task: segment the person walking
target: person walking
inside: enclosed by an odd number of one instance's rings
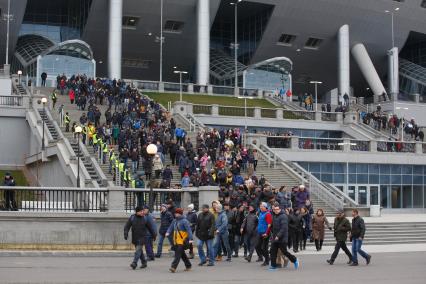
[[[198,215],[197,220],[195,233],[198,239],[197,249],[198,247],[198,253],[200,260],[199,266],[203,266],[207,263],[207,259],[203,249],[204,243],[207,248],[208,262],[208,266],[214,266],[215,257],[214,252],[213,245],[213,241],[215,233],[215,218],[213,214],[209,211],[209,205],[205,204],[202,207],[202,212]]]
[[[136,207],[135,212],[128,220],[124,228],[124,239],[127,240],[130,229],[132,230],[132,242],[135,247],[134,259],[130,265],[131,269],[136,269],[138,262],[140,258],[142,264],[140,268],[147,268],[147,261],[145,258],[143,251],[143,247],[145,243],[145,238],[148,230],[151,235],[155,236],[155,232],[149,223],[145,220],[144,215],[144,211],[142,207]]]
[[[42,82],[41,83],[42,87],[46,87],[46,85],[47,73],[45,72],[44,71],[41,75]]]
[[[155,240],[157,235],[156,234],[157,229],[154,217],[150,214],[149,209],[149,207],[145,205],[143,208],[144,211],[144,215],[146,222],[150,224],[151,228],[153,228],[154,234],[152,234],[148,231],[145,238],[145,248],[147,256],[147,260],[149,261],[153,261],[155,260],[153,248],[153,240]]]
[[[357,266],[358,264],[358,260],[357,256],[358,252],[366,261],[366,264],[369,265],[371,261],[371,256],[361,249],[365,234],[366,229],[364,221],[359,215],[359,213],[357,209],[353,209],[352,212],[352,218],[353,216],[352,223],[351,231],[352,251],[352,262],[351,266]]]
[[[273,206],[272,222],[271,239],[271,247],[270,252],[271,264],[269,268],[270,271],[273,271],[277,269],[277,256],[278,248],[282,253],[286,257],[294,264],[294,268],[297,269],[299,268],[299,260],[293,255],[288,252],[287,248],[288,236],[288,218],[287,216],[280,207],[280,204],[276,202]]]
[[[248,251],[248,255],[245,259],[249,262],[251,262],[254,251],[258,241],[258,235],[257,230],[258,222],[258,218],[256,214],[255,205],[250,203],[249,207],[249,211],[247,215],[243,221],[240,231],[244,239],[245,246],[246,246]],[[262,258],[261,262],[262,261],[263,261],[262,255],[258,252],[259,259]]]
[[[188,221],[190,224],[190,229],[191,227],[192,234],[194,234],[196,226],[197,220],[197,214],[195,210],[194,209],[194,204],[189,204],[187,208],[188,210],[186,217]],[[189,259],[194,259],[193,245],[192,242],[189,246]]]
[[[161,214],[160,215],[160,223],[159,234],[159,238],[157,246],[157,252],[155,256],[156,258],[160,258],[162,254],[163,243],[168,229],[172,223],[174,219],[174,218],[173,214],[169,211],[167,210],[168,208],[167,204],[162,204],[160,210]],[[167,238],[169,241],[170,246],[173,246],[173,240],[171,236],[168,236]]]
[[[9,190],[4,190],[5,207],[7,211],[13,211],[17,210],[15,199],[15,190],[13,189]],[[3,186],[12,187],[16,186],[16,183],[12,175],[8,172],[6,172],[5,175],[4,179]]]
[[[71,121],[70,116],[69,118],[69,114],[67,111],[64,117],[65,131],[65,132],[69,132],[69,129]]]
[[[322,209],[318,209],[316,213],[313,217],[311,222],[313,222],[311,226],[313,230],[312,235],[312,237],[315,243],[316,250],[319,251],[323,248],[322,247],[325,235],[325,230],[326,226],[330,230],[332,230],[327,219],[324,214],[324,212]]]
[[[267,203],[263,201],[260,205],[260,209],[258,225],[257,229],[258,235],[258,242],[256,248],[257,250],[263,258],[262,266],[269,266],[269,252],[268,248],[269,246],[270,234],[272,223],[272,216],[270,212],[267,207]]]
[[[223,243],[225,249],[227,254],[227,259],[225,259],[229,262],[232,261],[231,256],[232,258],[232,253],[229,242],[228,219],[226,212],[226,211],[222,210],[222,206],[219,202],[216,207],[216,211],[218,212],[218,217],[217,217],[215,222],[216,234],[214,242],[214,247],[215,255],[217,258],[216,260],[220,261],[221,260],[221,256],[219,254],[219,249],[222,243]]]
[[[172,235],[174,245],[174,249],[175,255],[169,270],[171,273],[175,273],[181,258],[185,265],[185,271],[190,271],[192,266],[185,252],[186,249],[189,249],[189,244],[193,243],[193,237],[189,222],[183,215],[183,208],[176,208],[175,213],[175,218],[167,231],[166,236]]]
[[[331,265],[333,265],[336,258],[338,254],[340,249],[341,249],[345,252],[349,259],[348,264],[352,264],[352,255],[350,251],[348,249],[346,245],[347,236],[349,231],[351,230],[351,226],[349,221],[345,216],[344,210],[340,210],[337,214],[337,216],[334,221],[334,235],[336,239],[336,242],[335,249],[331,257],[327,262]]]

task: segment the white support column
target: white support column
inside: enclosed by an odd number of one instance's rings
[[[385,89],[375,68],[369,56],[364,44],[359,43],[354,46],[351,51],[361,71],[369,85],[375,96],[375,97],[379,97],[384,93],[386,93]]]
[[[109,0],[110,5],[109,10],[109,30],[108,53],[108,74],[109,78],[114,79],[121,79],[121,72],[122,50],[122,16],[123,0]]]
[[[344,94],[348,94],[350,97],[350,57],[349,34],[349,25],[344,25],[339,29],[338,36],[338,91],[342,98]]]
[[[197,84],[205,86],[209,84],[210,60],[210,5],[209,0],[198,0],[197,9]]]
[[[396,100],[398,99],[397,96],[399,92],[399,52],[398,47],[394,47],[388,51],[388,77],[389,81],[388,83],[389,87],[389,91],[392,96],[393,99]]]

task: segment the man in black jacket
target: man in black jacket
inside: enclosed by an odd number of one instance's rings
[[[348,249],[346,245],[347,235],[351,228],[349,221],[345,216],[344,210],[340,210],[337,214],[337,216],[334,221],[334,237],[336,238],[336,242],[335,249],[331,257],[327,262],[332,266],[339,252],[340,248],[345,252],[349,259],[348,264],[352,264],[352,255]]]
[[[351,233],[352,249],[352,262],[351,266],[357,266],[358,264],[357,254],[359,253],[362,257],[366,259],[366,262],[368,266],[371,260],[371,256],[365,252],[361,249],[363,240],[365,235],[366,228],[365,225],[364,220],[360,217],[357,209],[353,209],[355,210],[352,210],[352,218],[353,216],[352,223]]]
[[[276,202],[273,206],[272,223],[272,230],[270,254],[271,264],[269,270],[273,271],[277,269],[277,263],[276,265],[277,255],[278,249],[280,249],[284,256],[288,258],[294,265],[295,269],[298,269],[299,265],[298,259],[293,255],[288,252],[287,248],[288,236],[289,236],[288,229],[288,218],[287,216],[280,207],[279,203]]]
[[[243,234],[245,246],[247,247],[249,255],[245,258],[248,262],[251,262],[252,256],[256,247],[258,240],[257,228],[258,224],[258,217],[257,217],[255,208],[256,208],[255,204],[250,204],[249,206],[249,210],[248,214],[244,219],[242,224],[240,228],[240,232],[242,236]],[[259,260],[264,261],[261,255],[262,254],[257,251],[258,257],[259,255]]]
[[[131,228],[132,230],[132,242],[135,246],[135,252],[133,261],[130,265],[132,269],[136,269],[139,258],[142,263],[141,268],[147,268],[147,262],[144,255],[143,250],[146,234],[147,236],[147,229],[151,235],[155,237],[155,232],[150,223],[147,222],[144,217],[144,210],[140,207],[135,207],[135,214],[132,215],[127,222],[124,228],[124,239],[127,240],[128,238],[128,233]]]
[[[172,213],[167,210],[167,206],[166,204],[162,204],[160,210],[161,213],[160,218],[161,218],[159,232],[159,239],[157,247],[157,253],[154,257],[160,258],[161,257],[163,244],[165,237],[165,235],[167,231],[174,219]],[[173,244],[172,238],[170,235],[168,238],[170,246],[174,245]]]
[[[202,206],[202,212],[198,216],[196,226],[196,235],[198,239],[198,252],[200,260],[199,267],[207,263],[206,256],[203,249],[205,243],[207,247],[207,253],[209,260],[208,266],[214,266],[215,254],[213,247],[213,242],[215,230],[215,218],[213,214],[209,210],[209,205],[206,204]]]

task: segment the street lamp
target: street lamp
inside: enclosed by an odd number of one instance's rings
[[[24,73],[20,70],[17,71],[18,77],[18,81],[20,85],[21,83],[21,75]]]
[[[160,3],[160,37],[156,37],[156,41],[160,42],[160,60],[159,67],[160,71],[159,77],[159,81],[162,82],[163,78],[162,74],[163,62],[163,45],[164,41],[163,32],[163,0],[161,0]]]
[[[45,117],[42,117],[42,151],[46,150],[45,149]],[[46,116],[45,111],[45,106],[47,102],[47,98],[45,97],[44,96],[41,100],[41,102],[43,105],[43,111]]]
[[[151,159],[151,168],[152,166],[153,158],[156,153],[157,155],[157,146],[154,144],[149,144],[146,149],[147,153]],[[149,184],[150,184],[149,199],[149,206],[151,213],[153,210],[154,205],[153,203],[154,199],[153,198],[153,188],[152,179],[152,175],[151,173]],[[152,170],[151,171],[152,173]]]
[[[77,143],[78,147],[77,160],[77,188],[81,187],[80,186],[80,143],[80,135],[82,131],[82,127],[81,126],[77,126],[76,128],[75,126],[75,132],[77,135]]]
[[[4,15],[4,20],[8,21],[7,22],[7,26],[6,41],[6,57],[5,64],[8,65],[9,63],[8,57],[9,49],[9,43],[10,25],[10,21],[14,20],[13,19],[13,15],[10,14],[10,0],[8,0],[8,6],[7,15]]]
[[[400,8],[399,7],[395,8],[395,9],[391,11],[392,10],[387,10],[383,11],[386,13],[390,13],[391,15],[391,21],[392,37],[392,48],[395,47],[394,36],[394,13],[398,11],[399,11]]]
[[[232,2],[229,4],[234,6],[234,30],[235,28],[234,35],[234,43],[230,45],[232,46],[230,47],[234,49],[234,53],[235,75],[235,89],[239,88],[238,87],[238,45],[238,18],[238,9],[237,7],[239,3],[243,1],[244,0],[237,0],[234,2]]]
[[[180,101],[184,100],[182,98],[182,74],[188,74],[188,72],[186,71],[181,71],[175,70],[174,72],[175,74],[179,74],[180,80]]]
[[[315,110],[317,113],[317,106],[318,102],[317,98],[318,88],[318,84],[322,84],[322,82],[320,81],[310,81],[310,84],[315,84]]]
[[[401,129],[401,140],[403,143],[404,139],[404,125],[405,119],[403,113],[401,116],[401,123],[400,121]],[[407,110],[410,108],[404,107],[396,107],[396,110]]]

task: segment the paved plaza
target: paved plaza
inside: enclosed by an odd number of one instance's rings
[[[149,268],[144,270],[138,269],[134,271],[129,268],[130,258],[126,257],[67,257],[63,256],[21,257],[11,257],[1,256],[0,261],[0,283],[144,283],[206,283],[313,283],[317,284],[324,283],[425,283],[426,275],[426,252],[412,252],[408,253],[379,253],[373,254],[372,264],[368,267],[363,263],[358,267],[348,267],[345,263],[346,259],[343,254],[337,259],[335,265],[331,266],[326,263],[327,256],[323,254],[316,255],[312,254],[300,255],[301,268],[296,272],[291,264],[288,268],[271,272],[255,263],[247,263],[242,258],[234,259],[232,263],[220,262],[214,267],[197,267],[197,259],[193,260],[193,270],[189,272],[183,272],[183,263],[179,266],[177,274],[168,273],[171,257],[164,257],[154,262],[149,262]]]

